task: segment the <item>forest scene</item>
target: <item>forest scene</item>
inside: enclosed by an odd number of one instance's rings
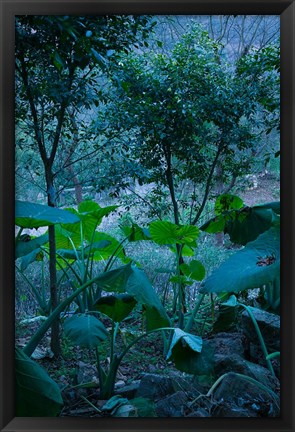
[[[254,15],[145,15],[47,16],[19,15],[15,21],[15,338],[16,417],[82,417],[86,418],[125,417],[234,417],[267,418],[280,417],[280,16]]]

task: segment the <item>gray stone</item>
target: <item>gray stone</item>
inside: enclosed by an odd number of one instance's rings
[[[248,381],[243,378],[238,376],[233,373],[229,373],[221,382],[214,393],[214,399],[220,403],[216,405],[231,407],[231,413],[227,415],[223,412],[222,416],[234,416],[232,410],[233,409],[239,412],[238,408],[250,410],[256,412],[255,416],[262,417],[278,417],[280,412],[279,407],[279,397],[274,398],[269,392]]]
[[[186,393],[182,391],[179,391],[175,393],[164,398],[157,402],[155,407],[156,411],[158,417],[182,417],[184,414],[184,409],[185,405],[188,401],[188,397]]]
[[[169,377],[164,376],[156,374],[144,374],[142,378],[138,389],[136,393],[136,397],[141,397],[149,399],[156,401],[164,397],[165,396],[174,392],[173,380]]]
[[[273,390],[280,386],[279,380],[271,374],[271,372],[266,368],[262,366],[248,361],[236,354],[227,356],[219,355],[215,355],[215,372],[218,377],[225,373],[230,372],[234,372],[248,376],[260,382],[269,387]]]
[[[137,380],[135,381],[129,385],[127,385],[117,390],[114,391],[115,395],[120,395],[125,398],[130,399],[136,398],[135,397],[140,385],[140,381],[138,380]]]
[[[210,414],[203,408],[198,408],[198,409],[188,415],[187,417],[210,417]]]
[[[226,403],[222,403],[217,405],[214,409],[212,413],[212,417],[232,417],[230,418],[239,417],[237,418],[243,417],[252,418],[256,418],[258,417],[258,413],[253,410],[241,407],[234,405],[234,406],[230,403]]]
[[[78,366],[78,370],[76,380],[78,385],[79,384],[83,384],[91,382],[94,383],[99,384],[98,374],[96,366],[85,363],[81,361],[79,361]]]
[[[236,332],[234,333],[228,333],[222,332],[215,335],[213,339],[208,339],[207,342],[214,350],[214,355],[226,355],[237,354],[243,357],[247,348],[245,336],[241,333]]]
[[[275,351],[280,351],[280,317],[277,315],[254,307],[250,307],[251,310],[256,320],[263,337],[265,343],[267,347],[272,349]],[[242,326],[243,332],[247,337],[252,344],[259,345],[259,342],[257,334],[251,318],[246,310],[242,314]]]

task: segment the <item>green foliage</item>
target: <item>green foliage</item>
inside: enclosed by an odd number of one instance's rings
[[[75,315],[69,318],[64,321],[64,326],[65,336],[75,345],[92,349],[98,346],[100,342],[106,339],[108,333],[101,321],[95,317],[91,315],[87,314],[81,315]]]
[[[209,346],[204,341],[204,346],[202,339],[198,336],[194,336],[179,329],[175,329],[169,351],[167,355],[167,359],[172,359],[177,369],[190,374],[201,375],[210,375],[213,371],[213,353]]]
[[[267,231],[259,235],[256,240],[248,243],[244,248],[233,255],[226,261],[206,279],[200,292],[204,293],[213,292],[217,293],[224,292],[237,292],[253,288],[259,287],[274,281],[278,276],[280,269],[280,230],[278,225],[272,227]]]
[[[199,235],[199,230],[196,226],[188,225],[180,226],[167,221],[155,221],[157,222],[152,222],[149,226],[150,235],[155,242],[162,245],[179,244],[185,244],[191,246],[197,246],[195,241]]]
[[[16,200],[15,220],[15,224],[23,228],[27,228],[31,229],[63,223],[70,224],[76,223],[80,220],[76,216],[67,211],[38,204]]]
[[[58,415],[62,407],[63,403],[61,392],[57,384],[50,378],[45,370],[35,362],[28,357],[23,351],[16,347],[15,371],[16,373],[16,416],[21,417],[53,417]]]
[[[114,322],[118,323],[124,320],[128,316],[135,306],[137,302],[133,297],[127,294],[119,294],[115,295],[110,295],[101,297],[94,305],[96,309],[111,318]]]
[[[191,260],[188,264],[184,263],[180,265],[180,269],[184,275],[185,275],[194,280],[199,281],[203,280],[205,276],[206,271],[203,265],[200,261],[195,260]]]
[[[235,322],[237,317],[238,307],[238,302],[236,296],[232,295],[228,298],[228,300],[219,304],[218,312],[218,316],[216,320],[214,322],[213,328],[214,332],[221,332],[229,330]]]
[[[126,288],[127,293],[134,297],[138,303],[142,304],[146,321],[146,325],[147,331],[153,330],[162,327],[164,327],[170,324],[170,321],[164,308],[160,300],[147,277],[142,269],[136,268],[134,265],[132,268],[132,273],[128,280]]]
[[[250,207],[241,205],[240,209],[230,209],[227,211],[221,212],[214,218],[205,223],[200,229],[209,233],[214,233],[223,231],[229,235],[232,242],[242,245],[254,240],[261,234],[270,228],[277,218],[276,214],[280,214],[280,203],[276,202],[267,204]]]

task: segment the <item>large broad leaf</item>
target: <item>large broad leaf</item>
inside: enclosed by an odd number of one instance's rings
[[[17,200],[15,208],[15,224],[21,227],[30,229],[62,223],[73,224],[79,222],[78,217],[68,211],[48,206],[27,202]]]
[[[194,280],[199,281],[203,280],[205,276],[206,271],[203,265],[200,261],[196,260],[191,260],[188,264],[184,263],[180,265],[180,268],[184,275]]]
[[[102,241],[94,243],[90,246],[84,248],[83,253],[84,258],[86,258],[90,255],[95,253],[96,251],[100,251],[109,246],[110,242],[105,240],[102,240]],[[71,260],[82,259],[82,251],[78,250],[74,251],[73,249],[69,250],[70,249],[57,249],[57,254],[68,260]]]
[[[175,329],[174,334],[167,357],[167,359],[173,360],[176,368],[189,374],[201,376],[210,376],[214,371],[214,348],[208,343],[198,336],[192,335],[179,329]]]
[[[82,230],[83,238],[91,242],[93,233],[101,222],[104,216],[108,215],[119,206],[110,206],[103,208],[99,206],[95,201],[87,200],[79,204],[78,211],[72,208],[66,209],[78,217],[82,224]],[[77,235],[81,236],[81,229],[80,225],[70,225],[63,224],[63,228]]]
[[[267,209],[256,207],[251,208],[245,208],[242,212],[236,213],[234,218],[227,220],[225,224],[225,228],[224,232],[229,234],[231,241],[238,244],[244,245],[250,241],[255,240],[259,235],[268,230],[271,226],[274,220],[275,214],[271,209]]]
[[[114,254],[115,254],[117,258],[121,259],[124,263],[124,261],[126,257],[125,251],[123,247],[117,239],[108,234],[101,232],[95,232],[94,238],[94,242],[107,241],[109,242],[109,245],[101,249],[95,251],[94,255],[94,259],[97,260],[105,260],[112,256]]]
[[[167,360],[173,360],[176,367],[180,370],[184,372],[193,374],[196,372],[195,365],[196,361],[202,350],[203,341],[201,337],[190,334],[178,328],[174,329],[174,333],[170,347],[167,356]]]
[[[151,330],[162,327],[168,326],[170,325],[170,321],[162,304],[158,296],[144,272],[144,271],[132,265],[132,272],[128,280],[126,287],[126,292],[135,298],[138,302],[138,303],[142,304],[145,312],[146,320],[146,324],[147,330]]]
[[[254,241],[247,244],[244,248],[233,255],[208,277],[200,291],[202,293],[237,292],[261,286],[275,281],[278,277],[280,270],[280,230],[278,224],[261,235]]]
[[[190,225],[177,225],[172,223],[168,221],[155,221],[150,224],[149,229],[152,240],[159,244],[163,245],[184,244],[182,245],[196,246],[195,240],[199,237],[199,230],[196,226]]]
[[[130,313],[133,309],[137,302],[133,297],[127,294],[118,294],[116,295],[104,296],[99,299],[95,304],[95,309],[103,313],[109,317],[116,322],[120,322],[126,318]]]
[[[32,252],[26,255],[21,258],[21,271],[23,271],[32,263],[36,261],[42,261],[44,258],[44,252],[39,248],[32,251]]]
[[[28,357],[23,351],[16,347],[15,373],[16,379],[16,416],[23,417],[52,417],[57,416],[61,409],[63,402],[60,389],[57,384],[50,378],[45,370],[39,365]]]
[[[228,300],[224,302],[219,305],[218,315],[216,320],[214,323],[213,328],[214,332],[220,332],[229,330],[233,325],[235,323],[239,306],[238,305],[237,298],[233,295],[231,295]]]
[[[229,234],[231,241],[238,244],[244,245],[250,241],[255,240],[259,235],[268,230],[275,221],[276,217],[275,215],[280,213],[280,202],[274,202],[266,204],[252,207],[245,207],[239,210],[232,210],[225,213],[217,215],[216,217],[210,220],[201,227],[201,230],[211,233],[214,233],[223,231]]]
[[[27,238],[25,239],[27,240],[23,241],[21,239],[16,242],[15,249],[15,258],[18,258],[29,254],[37,249],[39,250],[40,247],[48,242],[48,235],[47,233],[45,234],[40,236],[29,240]]]
[[[64,323],[64,329],[66,337],[68,337],[72,344],[77,345],[81,347],[86,347],[90,349],[97,347],[101,341],[105,340],[108,335],[108,332],[101,321],[93,316],[88,314],[83,314],[81,315],[75,315],[71,317],[66,319]]]
[[[279,275],[273,282],[266,285],[264,296],[267,305],[270,310],[276,313],[280,313],[280,280]]]
[[[124,233],[128,238],[129,241],[131,242],[145,240],[150,240],[152,239],[149,231],[147,228],[142,228],[137,225],[138,224],[133,223],[131,227],[127,226],[121,226],[121,228]]]
[[[131,267],[131,263],[128,264],[117,269],[111,270],[101,274],[96,280],[98,286],[105,291],[109,292],[124,293],[127,288],[127,283],[130,276],[133,272]]]
[[[244,205],[243,200],[237,196],[235,195],[227,194],[223,194],[218,196],[215,203],[215,214],[218,215],[222,214],[231,210],[237,210],[241,209]]]

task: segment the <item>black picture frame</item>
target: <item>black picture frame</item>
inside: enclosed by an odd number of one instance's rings
[[[293,146],[295,142],[294,130],[295,126],[295,77],[294,73],[295,59],[295,1],[269,0],[228,1],[218,0],[158,0],[141,1],[137,0],[104,1],[94,0],[63,0],[39,0],[27,1],[1,0],[1,56],[0,60],[1,78],[1,95],[0,198],[0,320],[1,324],[0,369],[0,428],[2,432],[23,431],[127,431],[174,431],[178,430],[219,431],[230,429],[237,431],[246,431],[277,430],[287,432],[295,431],[294,410],[294,313],[295,309],[294,298],[294,231],[293,227],[295,170]],[[136,419],[109,418],[95,419],[69,418],[23,418],[14,416],[14,195],[14,174],[15,170],[14,151],[14,16],[25,14],[54,15],[132,14],[173,14],[200,14],[279,14],[281,21],[281,215],[282,264],[281,281],[282,288],[281,301],[282,306],[281,329],[281,397],[282,405],[280,418],[211,418],[156,418]]]

